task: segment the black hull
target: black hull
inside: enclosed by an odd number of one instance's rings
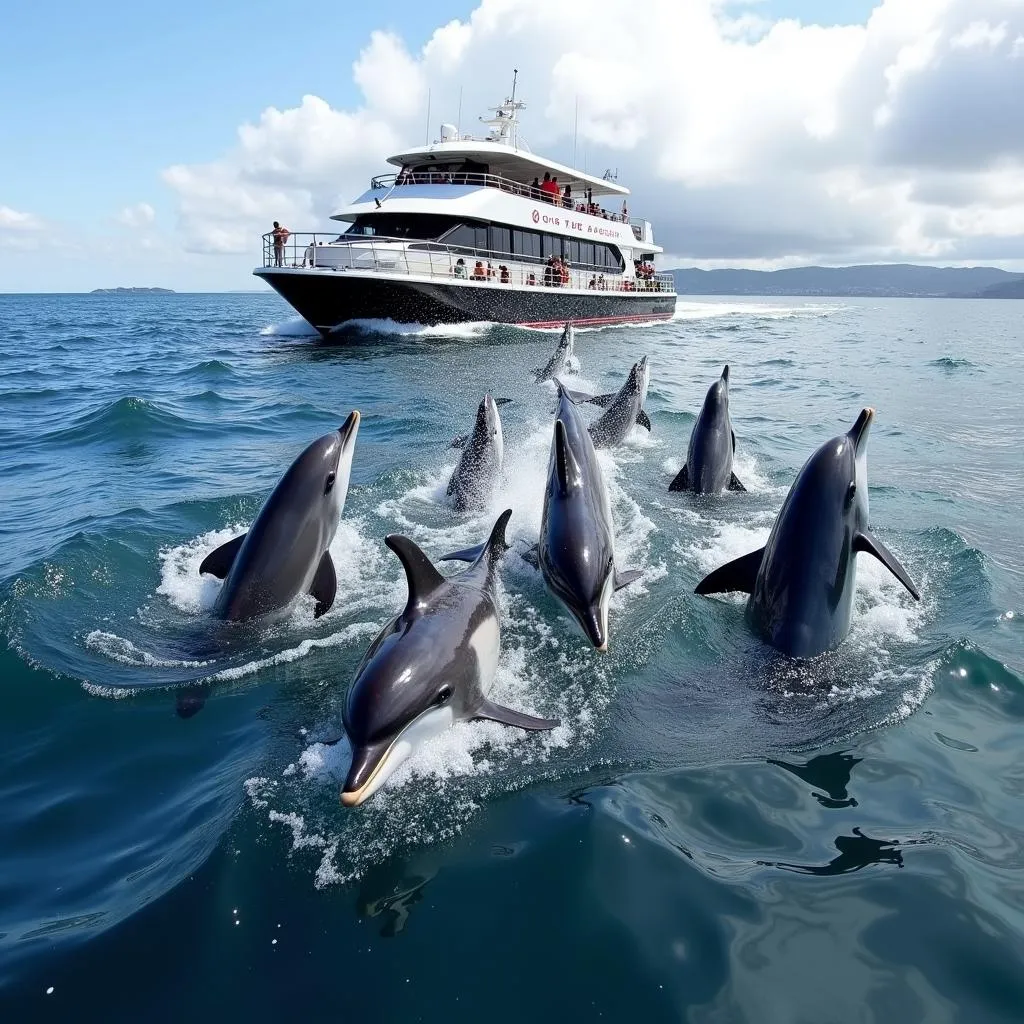
[[[392,279],[343,272],[274,270],[270,268],[256,272],[313,326],[325,334],[349,320],[388,319],[401,323],[439,324],[488,321],[538,327],[559,326],[570,320],[581,326],[669,319],[675,312],[676,294],[650,291],[627,292],[573,291],[556,288],[520,288],[490,283],[419,281],[411,279]]]

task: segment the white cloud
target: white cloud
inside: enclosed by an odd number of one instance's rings
[[[22,233],[35,232],[43,230],[43,224],[37,217],[32,214],[18,211],[6,205],[0,205],[0,231],[5,231]]]
[[[156,215],[152,206],[144,202],[124,207],[118,214],[116,218],[117,222],[123,226],[134,229],[144,228],[153,224]]]
[[[660,242],[682,259],[766,261],[957,257],[991,242],[994,254],[1024,258],[1024,197],[1014,185],[1024,169],[1024,43],[1024,4],[1019,0],[880,0],[864,25],[825,27],[776,20],[714,0],[647,0],[640,18],[633,4],[595,0],[582,20],[574,7],[545,0],[482,0],[469,18],[441,26],[417,54],[392,33],[374,32],[351,70],[364,99],[353,109],[339,110],[315,95],[288,109],[268,108],[254,124],[241,126],[235,146],[207,164],[171,167],[163,176],[178,198],[182,230],[193,251],[256,253],[259,235],[276,218],[294,230],[322,228],[329,213],[364,189],[370,176],[385,169],[383,158],[422,137],[427,82],[430,86],[434,126],[453,117],[464,85],[463,121],[508,92],[513,65],[520,69],[520,95],[530,102],[523,128],[534,149],[567,161],[572,156],[574,111],[579,103],[578,158],[594,172],[614,165],[635,193],[629,207],[654,221]]]
[[[992,26],[986,20],[971,22],[963,31],[951,38],[950,43],[951,49],[967,49],[986,46],[990,49],[994,49],[1002,43],[1007,36],[1007,23],[1003,22],[996,26]]]

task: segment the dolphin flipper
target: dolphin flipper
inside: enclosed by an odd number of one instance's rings
[[[689,487],[689,480],[688,467],[685,463],[682,468],[670,484],[669,491],[686,491]]]
[[[704,595],[727,592],[739,592],[752,593],[764,554],[764,547],[750,553],[723,565],[704,578],[695,589],[696,594]]]
[[[539,569],[539,545],[535,544],[521,552],[520,558],[525,562],[535,569]]]
[[[472,717],[477,720],[483,719],[490,720],[506,725],[532,731],[543,731],[552,729],[561,724],[559,720],[546,719],[533,716],[498,705],[485,699]]]
[[[880,540],[868,531],[863,531],[856,534],[853,543],[853,551],[864,552],[871,554],[890,570],[916,600],[920,600],[919,592],[906,571],[897,559]]]
[[[470,436],[468,433],[464,435],[460,435],[452,439],[450,447],[458,449],[464,448],[468,441]]]
[[[615,573],[614,587],[616,591],[622,589],[643,576],[643,570],[623,570],[625,571]]]
[[[651,421],[645,411],[641,409],[637,416],[636,421],[638,424],[646,429],[650,432],[652,429]]]
[[[737,477],[733,471],[730,476],[729,484],[727,485],[729,490],[736,491],[745,492],[746,488]]]
[[[511,403],[513,399],[505,397],[506,398],[497,398],[493,399],[496,406],[500,406]]]
[[[228,575],[235,558],[245,540],[247,534],[243,534],[220,546],[206,556],[200,566],[199,570],[200,574],[210,574],[224,580]]]
[[[329,551],[325,551],[322,557],[309,591],[316,599],[316,604],[314,616],[319,617],[328,611],[332,606],[336,597],[337,583],[335,568]]]

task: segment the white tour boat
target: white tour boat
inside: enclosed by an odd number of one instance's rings
[[[398,173],[373,178],[369,189],[330,218],[347,225],[341,234],[272,232],[264,236],[263,265],[254,270],[323,334],[352,319],[380,318],[426,324],[490,321],[530,326],[596,325],[670,319],[677,299],[672,276],[654,272],[654,259],[663,250],[655,244],[650,222],[629,216],[626,189],[609,173],[596,177],[531,153],[519,136],[518,115],[524,104],[515,99],[515,84],[511,96],[483,121],[490,129],[485,138],[471,138],[445,123],[438,141],[389,157]]]

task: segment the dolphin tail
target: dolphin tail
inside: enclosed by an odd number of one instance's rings
[[[642,408],[637,415],[636,422],[650,432],[652,428],[651,422],[646,412]]]
[[[224,580],[228,575],[232,565],[247,535],[243,534],[220,546],[206,556],[200,566],[199,570],[200,574],[210,574]]]
[[[689,476],[687,463],[682,468],[670,484],[669,489],[670,492],[677,491],[684,491],[689,489]]]
[[[569,394],[576,403],[588,403],[596,405],[603,408],[609,407],[618,395],[618,392],[599,395],[593,395],[583,392],[569,391]]]
[[[481,544],[449,553],[441,556],[440,561],[454,561],[475,562],[490,548],[496,558],[500,558],[510,547],[505,534],[505,529],[512,513],[512,509],[507,509],[498,518],[487,541]]]
[[[560,720],[535,717],[491,702],[485,699],[473,715],[473,719],[482,719],[494,721],[506,725],[531,731],[543,731],[553,729],[560,724]]]
[[[704,578],[695,589],[696,594],[704,595],[728,592],[739,592],[752,593],[764,554],[764,547],[750,553],[723,565]]]
[[[734,471],[730,476],[730,480],[728,485],[728,489],[734,491],[744,492],[747,490],[745,487],[737,477]]]
[[[642,577],[644,571],[640,570],[623,570],[625,571],[615,573],[614,586],[616,591],[622,589]]]
[[[337,581],[335,568],[329,551],[325,551],[320,562],[309,591],[316,599],[316,604],[314,616],[319,617],[328,611],[333,605],[337,590]]]
[[[920,601],[920,593],[901,564],[882,542],[866,530],[856,535],[853,542],[853,551],[870,553],[886,566],[916,600]]]

